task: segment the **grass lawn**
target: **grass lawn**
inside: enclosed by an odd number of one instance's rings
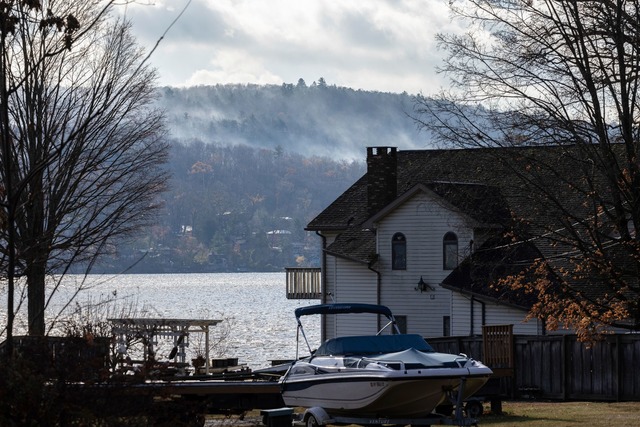
[[[479,426],[502,427],[512,426],[519,427],[563,427],[567,426],[596,427],[640,427],[640,402],[609,403],[599,402],[552,402],[530,401],[505,401],[502,406],[504,415],[490,415],[490,404],[484,404],[485,414],[478,419]],[[242,421],[234,417],[228,418],[213,417],[208,420],[206,427],[264,427],[259,416],[259,411],[251,411]]]
[[[491,415],[489,406],[485,404],[485,415],[479,418],[479,425],[496,427],[500,426],[537,427],[587,426],[592,427],[633,427],[640,426],[640,402],[609,403],[597,402],[573,402],[505,401],[503,405],[503,415]]]

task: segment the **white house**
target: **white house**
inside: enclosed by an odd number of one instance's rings
[[[500,225],[505,215],[509,215],[502,191],[479,178],[483,170],[491,170],[491,164],[472,150],[438,150],[400,151],[392,147],[369,147],[367,151],[367,173],[308,224],[306,229],[317,233],[323,239],[322,282],[322,302],[352,302],[382,304],[390,307],[406,332],[431,337],[481,334],[483,325],[513,324],[515,334],[542,334],[545,326],[539,321],[523,322],[530,304],[525,296],[507,292],[499,293],[469,278],[482,269],[486,277],[486,261],[483,268],[474,268],[471,256],[488,241],[500,235]],[[323,339],[339,335],[375,333],[375,317],[358,316],[327,318],[323,321]],[[533,248],[519,248],[517,253],[499,255],[527,257]]]

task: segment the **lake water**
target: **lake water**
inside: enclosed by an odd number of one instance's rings
[[[285,273],[215,273],[211,274],[170,274],[91,276],[67,276],[53,298],[47,313],[48,320],[54,318],[82,283],[83,289],[74,301],[81,306],[112,299],[100,312],[111,317],[137,317],[199,319],[220,319],[226,321],[211,328],[212,339],[224,334],[224,342],[212,351],[221,357],[233,357],[255,369],[268,366],[273,359],[293,359],[296,354],[296,323],[294,313],[294,308],[318,303],[318,300],[286,300]],[[319,319],[305,319],[304,326],[310,342],[317,343],[319,338]],[[3,330],[6,324],[6,310],[7,298],[6,289],[2,288],[0,295],[0,320]],[[24,332],[24,313],[19,313],[13,335],[18,335]],[[200,344],[194,335],[191,339],[191,352]],[[75,304],[66,309],[67,313],[75,308]],[[305,355],[305,348],[301,347],[300,354]]]

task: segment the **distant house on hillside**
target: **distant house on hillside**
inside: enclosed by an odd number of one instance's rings
[[[488,286],[497,278],[523,271],[544,250],[532,244],[504,245],[500,244],[510,212],[528,208],[519,198],[518,189],[498,183],[510,179],[504,169],[500,169],[488,149],[400,151],[392,147],[369,147],[367,151],[367,172],[306,226],[308,230],[317,232],[323,239],[322,279],[322,301],[384,304],[392,309],[404,331],[428,337],[481,334],[483,325],[513,324],[514,334],[546,334],[544,322],[537,320],[523,321],[533,302],[531,295]],[[350,318],[323,319],[323,339],[340,335],[374,333],[375,319],[357,316]]]

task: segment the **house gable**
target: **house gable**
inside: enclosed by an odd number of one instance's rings
[[[405,316],[407,333],[417,333],[426,337],[441,336],[447,323],[451,317],[450,300],[450,291],[439,286],[442,280],[452,271],[443,268],[443,239],[447,233],[454,233],[458,240],[458,254],[462,258],[468,254],[469,243],[473,238],[473,229],[467,216],[454,210],[432,191],[413,191],[410,197],[403,198],[403,202],[379,218],[376,224],[376,235],[378,258],[375,266],[380,275],[380,302],[390,307],[396,315]],[[406,238],[406,269],[394,269],[392,265],[392,243],[395,233],[402,233]],[[429,287],[426,292],[416,288],[421,278]]]
[[[503,201],[497,189],[482,184],[458,182],[432,182],[427,184],[421,183],[415,185],[381,209],[364,223],[364,228],[376,228],[375,224],[379,222],[396,209],[418,194],[423,193],[431,199],[431,204],[438,204],[448,212],[455,212],[466,217],[466,222],[472,226],[488,228],[497,226],[496,222],[498,219],[503,221],[508,215]],[[479,209],[478,205],[492,203],[492,211]]]

